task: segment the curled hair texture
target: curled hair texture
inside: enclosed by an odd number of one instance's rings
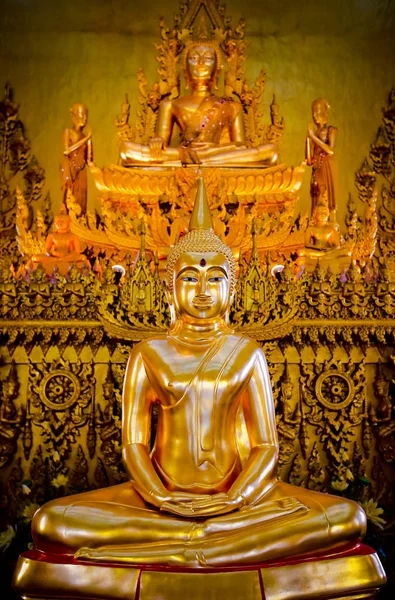
[[[193,252],[213,252],[223,254],[227,260],[230,268],[230,297],[234,293],[236,281],[236,263],[231,249],[225,244],[221,240],[212,229],[194,229],[187,233],[169,253],[166,265],[166,273],[167,283],[170,293],[173,293],[173,276],[175,265],[178,260],[184,253]]]

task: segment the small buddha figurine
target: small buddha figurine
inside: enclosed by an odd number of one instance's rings
[[[163,99],[160,105],[155,137],[151,138],[146,146],[129,141],[122,141],[120,148],[120,155],[124,165],[149,164],[159,164],[176,165],[192,163],[208,165],[232,164],[237,165],[250,164],[271,166],[276,164],[278,153],[276,144],[269,144],[252,147],[246,147],[244,119],[242,106],[239,102],[213,94],[212,90],[222,67],[219,48],[210,42],[202,40],[193,42],[186,48],[184,55],[184,68],[188,87],[192,90],[191,94],[174,99]],[[177,147],[170,147],[174,124],[178,125],[181,135],[181,144]],[[223,136],[227,132],[229,141],[223,142]]]
[[[337,223],[330,222],[331,215],[328,207],[328,203],[327,199],[328,195],[325,189],[319,202],[315,207],[313,213],[313,224],[306,229],[305,244],[306,248],[312,248],[321,251],[340,247],[340,238]]]
[[[329,212],[337,208],[337,160],[334,154],[334,149],[337,137],[337,128],[328,125],[330,105],[324,98],[318,98],[312,104],[312,110],[313,122],[309,122],[306,143],[306,160],[308,165],[312,167],[312,174],[310,188],[310,192],[312,200],[312,213],[318,202],[322,188],[326,189],[328,196],[328,202]]]
[[[64,201],[66,201],[67,191],[70,189],[74,198],[81,208],[81,213],[85,215],[87,206],[87,182],[86,165],[91,166],[93,162],[92,135],[90,127],[86,127],[88,118],[88,111],[85,105],[81,103],[74,103],[70,110],[72,123],[72,127],[64,129],[63,140],[63,159],[60,167],[62,182],[62,188],[64,195]]]
[[[298,265],[303,265],[311,272],[315,267],[317,259],[321,261],[321,266],[328,267],[329,261],[334,262],[334,267],[340,269],[349,265],[351,252],[346,248],[341,246],[341,238],[334,211],[330,213],[328,206],[326,189],[321,194],[317,205],[315,206],[310,224],[306,231],[305,238],[305,247],[298,251]]]
[[[59,213],[55,216],[53,226],[53,231],[48,234],[45,246],[46,254],[34,255],[31,260],[34,271],[37,267],[38,263],[42,264],[48,276],[51,275],[56,266],[59,273],[65,277],[69,269],[74,263],[80,268],[84,266],[89,268],[89,263],[86,257],[81,252],[79,239],[75,234],[70,231],[71,220],[63,204]]]
[[[236,282],[236,264],[231,250],[214,233],[203,182],[201,178],[188,232],[169,253],[166,271],[167,294],[172,313],[172,325],[166,336],[143,341],[132,349],[125,376],[123,394],[123,459],[131,481],[111,487],[54,500],[40,508],[33,520],[33,536],[37,551],[73,555],[77,561],[96,561],[135,564],[154,564],[193,568],[247,564],[314,551],[331,549],[363,537],[366,525],[365,513],[357,504],[349,500],[295,487],[277,480],[278,447],[273,400],[265,356],[257,342],[232,332],[227,317]],[[154,447],[150,450],[150,425],[154,405],[159,412]]]

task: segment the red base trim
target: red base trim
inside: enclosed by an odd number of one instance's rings
[[[232,572],[261,569],[272,567],[278,567],[297,564],[307,562],[312,562],[330,559],[341,558],[351,556],[369,555],[375,553],[374,549],[364,544],[359,543],[357,544],[348,544],[332,550],[313,553],[304,554],[282,559],[277,559],[270,561],[245,565],[203,568],[177,567],[162,565],[153,565],[141,564],[130,565],[123,563],[110,563],[106,562],[100,563],[80,560],[76,560],[73,555],[45,553],[37,550],[31,550],[22,554],[23,557],[33,560],[55,564],[79,564],[100,566],[108,568],[120,567],[138,569],[146,571],[187,572]]]

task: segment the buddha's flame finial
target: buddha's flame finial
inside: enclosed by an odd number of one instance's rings
[[[197,193],[189,225],[189,231],[196,230],[213,230],[213,224],[208,203],[207,195],[203,176],[198,177]]]

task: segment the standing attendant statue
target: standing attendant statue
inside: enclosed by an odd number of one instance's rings
[[[308,165],[312,167],[312,174],[310,187],[310,191],[312,202],[312,214],[317,204],[319,197],[323,192],[327,191],[328,207],[330,212],[337,208],[337,160],[334,154],[334,149],[337,137],[337,128],[329,125],[328,124],[330,105],[324,98],[318,98],[312,104],[312,112],[313,122],[309,122],[306,143],[306,160]]]
[[[74,198],[81,208],[81,213],[85,215],[87,207],[87,184],[86,165],[91,165],[93,160],[92,137],[91,128],[87,125],[88,115],[88,111],[85,105],[80,103],[74,103],[70,109],[72,122],[72,127],[64,130],[63,141],[63,159],[60,167],[62,182],[62,190],[66,202],[67,190],[70,189]]]

